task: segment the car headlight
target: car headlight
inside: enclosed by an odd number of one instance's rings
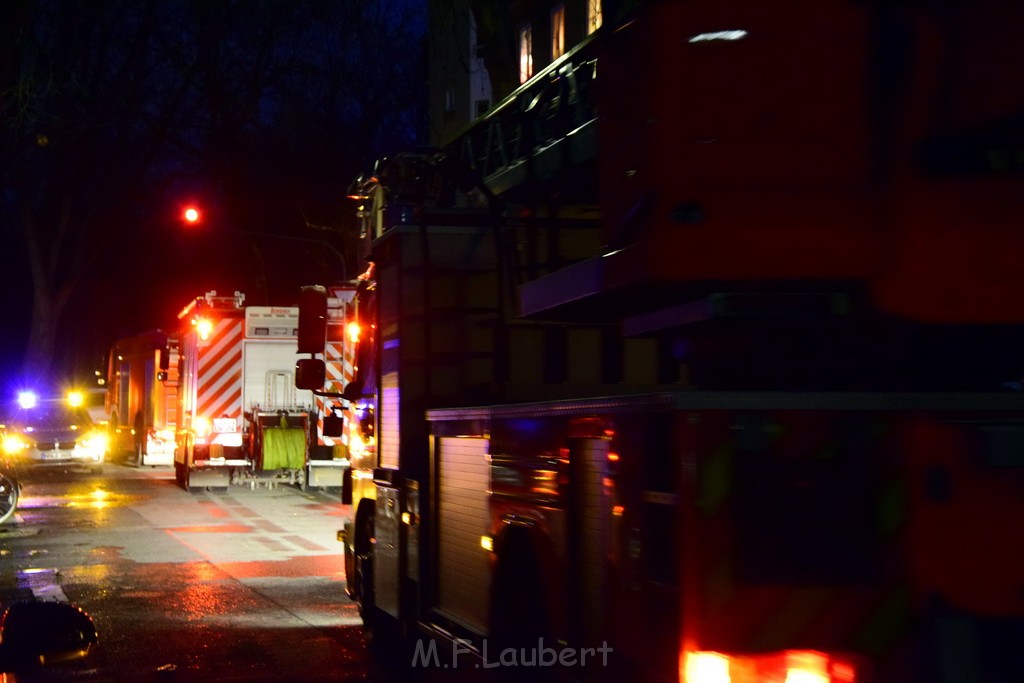
[[[28,442],[18,435],[12,434],[4,435],[2,443],[3,452],[8,455],[14,455],[19,453],[29,447]]]
[[[108,443],[108,438],[106,434],[100,433],[92,433],[85,436],[80,442],[81,447],[91,450],[98,451],[104,453],[107,451]]]

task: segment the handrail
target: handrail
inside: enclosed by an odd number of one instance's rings
[[[597,42],[600,32],[590,36],[507,96],[491,110],[462,130],[444,148],[448,155],[458,160],[460,166],[479,174],[485,184],[502,172],[522,164],[528,164],[534,154],[567,137],[596,119],[597,115],[594,88],[597,71]]]

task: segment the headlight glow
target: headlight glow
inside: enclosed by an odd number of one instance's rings
[[[100,433],[90,433],[81,440],[82,447],[92,450],[97,450],[102,452],[106,452],[108,447],[108,438],[106,434]]]
[[[15,454],[28,447],[27,442],[17,435],[12,434],[3,436],[2,447],[4,452],[10,455]]]

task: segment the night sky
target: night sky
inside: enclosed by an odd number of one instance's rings
[[[338,280],[362,268],[354,253],[354,209],[344,195],[352,179],[383,155],[426,142],[425,0],[398,0],[352,3],[149,0],[75,5],[43,1],[4,4],[0,16],[0,92],[26,92],[24,100],[0,100],[0,230],[5,246],[0,343],[0,392],[34,381],[22,371],[35,296],[26,226],[35,231],[34,247],[45,252],[58,243],[62,248],[39,261],[52,270],[45,280],[58,288],[80,269],[55,334],[51,383],[79,381],[106,367],[106,353],[116,339],[156,328],[171,329],[182,306],[211,289],[223,294],[243,291],[248,305],[293,305],[301,285]],[[186,203],[197,203],[205,213],[199,226],[186,226],[179,216]],[[56,75],[54,88],[36,87],[43,74]],[[396,40],[413,48],[394,52]]]

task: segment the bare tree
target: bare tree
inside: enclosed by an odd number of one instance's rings
[[[425,130],[423,35],[425,28],[419,3],[399,0],[312,2],[281,0],[107,0],[103,1],[9,0],[0,6],[0,177],[0,222],[6,235],[19,235],[32,285],[20,291],[33,302],[22,372],[42,379],[67,370],[66,354],[56,351],[77,336],[69,324],[68,308],[74,300],[90,305],[82,287],[108,279],[125,280],[109,286],[127,297],[165,273],[147,261],[113,260],[111,255],[142,246],[158,229],[152,211],[183,187],[201,187],[227,219],[225,230],[266,232],[307,230],[304,216],[313,215],[317,224],[333,222],[337,216],[324,216],[328,203],[340,212],[346,185],[374,154],[414,143]],[[135,311],[127,299],[119,314],[132,331],[141,331],[145,323],[130,324]],[[243,242],[234,256],[244,264],[263,258]]]
[[[10,40],[1,68],[0,153],[7,160],[2,171],[5,223],[15,221],[23,238],[31,281],[31,322],[24,362],[26,374],[49,377],[59,331],[59,322],[73,294],[113,234],[115,226],[101,218],[112,213],[110,204],[124,197],[161,144],[146,126],[145,108],[151,105],[151,64],[145,47],[157,19],[153,1],[95,3],[16,2],[5,7],[4,30]]]

